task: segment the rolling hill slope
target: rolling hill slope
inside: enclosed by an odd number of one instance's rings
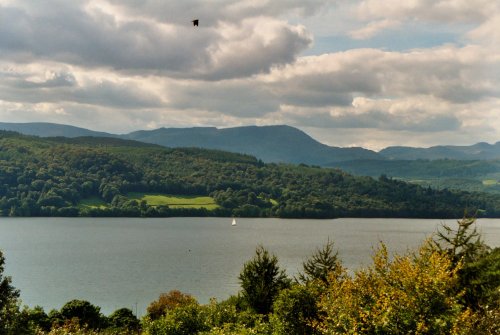
[[[323,165],[328,162],[333,162],[360,159],[384,159],[373,151],[361,148],[345,148],[331,147],[320,143],[298,129],[288,126],[249,126],[223,129],[211,128],[164,128],[148,131],[139,131],[122,136],[126,138],[171,147],[195,147],[222,150],[232,152],[250,154],[266,162],[302,163],[316,165]]]
[[[0,130],[5,130],[18,132],[22,134],[44,137],[55,137],[59,136],[68,137],[94,136],[95,137],[116,137],[117,135],[110,134],[110,133],[94,131],[83,128],[67,125],[41,122],[29,123],[12,123],[0,122]]]
[[[356,177],[335,169],[285,164],[266,164],[251,156],[197,148],[170,148],[114,138],[97,138],[83,137],[70,139],[62,137],[42,138],[0,131],[0,215],[9,216],[206,216],[286,217],[303,218],[329,218],[342,216],[363,217],[427,217],[442,218],[461,217],[465,208],[493,217],[500,217],[500,196],[425,188],[382,177],[377,180],[367,177]],[[209,208],[179,208],[151,203],[144,199],[167,199],[187,197],[191,199],[209,199],[213,206]]]

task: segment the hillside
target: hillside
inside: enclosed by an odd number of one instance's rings
[[[274,126],[251,126],[219,129],[214,127],[173,128],[161,128],[153,130],[142,130],[120,135],[94,131],[72,126],[41,122],[39,123],[0,123],[0,130],[7,130],[14,131],[24,134],[45,137],[53,137],[57,136],[72,137],[90,136],[99,137],[112,137],[135,140],[148,143],[152,143],[168,147],[192,147],[214,149],[253,155],[266,162],[302,163],[311,165],[330,166],[334,163],[356,160],[438,160],[442,159],[461,160],[487,160],[500,159],[500,141],[495,144],[479,143],[469,146],[460,146],[444,145],[427,148],[416,148],[400,146],[388,147],[377,153],[363,148],[344,148],[328,146],[315,140],[301,130],[286,125]]]
[[[295,128],[287,126],[249,126],[241,127],[220,129],[214,128],[162,128],[154,130],[133,132],[122,137],[145,142],[158,144],[168,147],[193,147],[215,149],[252,155],[266,162],[302,163],[316,165],[323,165],[327,162],[333,162],[357,159],[382,159],[377,153],[361,148],[345,148],[331,147],[318,142],[303,132]]]
[[[442,189],[446,188],[451,189],[457,189],[469,191],[476,191],[500,194],[500,160],[453,160],[449,159],[429,160],[422,160],[360,160],[331,163],[330,166],[335,167],[356,175],[363,175],[377,178],[382,175],[403,180],[421,185]]]
[[[330,167],[336,167],[357,175],[363,175],[377,177],[384,174],[391,177],[412,178],[476,178],[495,174],[500,172],[500,160],[483,161],[479,160],[462,160],[464,161],[444,159],[446,160],[375,160],[359,160],[331,163]]]
[[[358,159],[384,159],[378,153],[362,148],[347,148],[331,147],[318,142],[303,132],[295,128],[287,126],[267,126],[261,127],[253,126],[219,129],[212,127],[178,128],[163,128],[152,130],[143,130],[121,135],[98,132],[71,126],[48,123],[0,123],[0,129],[14,131],[24,134],[45,137],[52,137],[61,136],[70,138],[85,136],[123,138],[175,148],[180,147],[189,147],[213,149],[252,155],[266,162],[303,163],[313,165],[322,165],[326,163]]]
[[[400,146],[388,147],[378,152],[387,159],[404,160],[411,160],[424,159],[431,160],[442,159],[465,160],[487,160],[500,159],[500,142],[492,144],[482,142],[469,146],[457,146],[447,145],[435,146],[427,148],[416,148]]]
[[[0,130],[4,130],[18,132],[22,134],[44,137],[58,137],[56,136],[71,137],[91,136],[98,137],[114,137],[115,135],[103,132],[94,131],[83,128],[67,125],[41,122],[27,123],[10,123],[0,122]]]
[[[438,218],[461,217],[466,206],[472,211],[478,210],[486,216],[500,217],[500,197],[486,194],[432,190],[386,178],[356,177],[335,169],[263,163],[252,156],[213,150],[169,148],[113,138],[41,138],[0,131],[0,214],[14,216],[145,216],[149,217],[168,216],[222,216],[320,218],[345,217],[434,217]],[[184,202],[186,206],[173,206]]]

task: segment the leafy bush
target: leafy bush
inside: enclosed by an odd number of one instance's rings
[[[110,327],[114,328],[132,330],[138,330],[140,322],[130,309],[126,308],[122,308],[113,312],[108,318],[108,320]]]
[[[311,286],[295,285],[293,287],[281,291],[273,305],[273,313],[270,320],[273,330],[273,334],[280,335],[280,334],[295,335],[315,334],[317,333],[312,326],[313,322],[317,319],[318,315],[317,300],[319,296],[316,289]]]
[[[202,307],[196,303],[192,303],[183,305],[167,310],[167,314],[155,320],[153,320],[146,318],[143,323],[144,334],[149,335],[192,335],[202,331],[206,331],[210,329],[206,323],[206,316]]]
[[[104,324],[103,317],[100,312],[100,307],[94,306],[90,302],[83,300],[79,300],[75,299],[68,302],[62,307],[60,311],[60,315],[63,320],[77,320],[79,325],[83,327],[88,327],[91,329],[97,329],[101,328]]]
[[[366,269],[356,272],[353,278],[344,273],[340,275],[331,275],[327,290],[318,303],[322,317],[316,328],[325,334],[448,334],[458,322],[462,313],[459,296],[456,295],[459,281],[458,270],[448,256],[433,249],[426,243],[417,252],[401,256],[396,255],[393,260],[389,260],[387,249],[383,244],[373,257],[373,265]]]
[[[177,290],[172,290],[167,293],[162,293],[158,299],[150,304],[147,309],[148,317],[153,320],[159,319],[161,316],[165,316],[168,312],[168,311],[178,307],[185,306],[193,304],[197,304],[196,299],[191,296],[191,295],[183,293]]]

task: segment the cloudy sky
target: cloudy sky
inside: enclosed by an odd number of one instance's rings
[[[500,2],[495,0],[144,0],[0,0],[0,122],[55,122],[115,133],[163,127],[270,125],[287,124],[301,129],[321,142],[335,146],[361,146],[377,150],[390,145],[429,146],[439,144],[471,144],[482,141],[493,143],[500,140]],[[200,27],[192,27],[191,20],[200,19]]]

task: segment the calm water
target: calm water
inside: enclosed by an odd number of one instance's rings
[[[212,297],[223,299],[239,290],[237,277],[245,261],[252,258],[259,243],[277,255],[281,266],[291,275],[296,274],[304,260],[329,239],[333,241],[345,266],[353,270],[369,263],[373,248],[382,240],[388,245],[390,251],[402,252],[418,245],[444,221],[440,220],[378,219],[296,220],[264,219],[239,219],[237,227],[231,227],[231,220],[227,218],[172,218],[168,219],[78,218],[0,218],[0,246],[6,257],[5,274],[12,276],[14,286],[21,290],[21,297],[24,303],[30,306],[41,305],[47,310],[59,308],[66,302],[75,298],[87,300],[101,307],[105,315],[121,307],[137,308],[139,314],[143,314],[148,304],[158,297],[160,293],[175,289],[194,295],[201,303],[206,303]],[[481,219],[478,223],[488,244],[492,246],[500,246],[500,220]]]

